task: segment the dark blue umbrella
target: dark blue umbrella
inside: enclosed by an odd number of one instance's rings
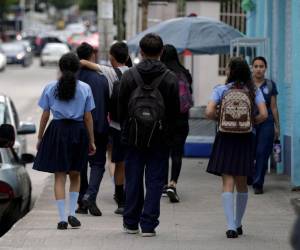
[[[162,37],[164,44],[170,44],[174,45],[179,53],[187,49],[188,50],[195,54],[225,54],[230,52],[230,41],[236,38],[243,37],[244,35],[232,27],[220,21],[205,17],[184,17],[180,18],[176,18],[167,20],[155,25],[140,33],[128,41],[128,45],[131,52],[139,52],[139,41],[146,33],[156,33]]]

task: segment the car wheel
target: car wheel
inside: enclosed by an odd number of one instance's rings
[[[1,72],[3,72],[4,71],[6,67],[5,66],[1,68],[0,71]]]
[[[45,66],[45,63],[42,61],[40,61],[40,66],[43,67]]]
[[[15,223],[23,216],[21,212],[21,199],[16,199],[18,200],[14,200],[8,209],[8,212],[4,214],[0,223],[1,224],[0,235],[1,236],[10,229],[13,225]]]

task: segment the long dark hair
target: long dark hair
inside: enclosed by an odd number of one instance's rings
[[[236,85],[237,87],[241,87],[243,86],[247,87],[250,93],[251,98],[254,104],[254,102],[256,93],[256,89],[255,85],[252,80],[252,76],[251,71],[248,64],[245,59],[238,57],[236,57],[231,59],[228,65],[229,74],[228,75],[226,82],[226,84],[232,83]]]
[[[188,70],[180,63],[178,55],[176,48],[173,45],[167,44],[165,45],[164,45],[162,54],[160,58],[160,61],[164,63],[167,67],[169,69],[176,73],[177,73],[183,72],[187,79],[190,84],[192,83],[192,77]]]
[[[55,95],[58,99],[63,101],[67,101],[73,98],[75,94],[76,88],[76,73],[79,69],[80,65],[78,57],[73,53],[70,52],[65,54],[60,58],[59,63],[59,67],[62,74],[58,82],[56,90]]]

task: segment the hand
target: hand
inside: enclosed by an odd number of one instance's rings
[[[275,126],[274,131],[274,133],[275,139],[279,139],[280,137],[280,129],[276,127],[278,126]]]
[[[94,143],[90,143],[89,146],[89,150],[88,155],[91,156],[95,154],[96,152],[96,147]]]
[[[80,62],[80,66],[82,67],[86,66],[86,60],[85,59],[81,59]]]
[[[38,151],[41,143],[41,139],[38,139],[36,146],[36,150]]]

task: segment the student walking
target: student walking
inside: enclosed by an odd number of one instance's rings
[[[248,197],[247,180],[247,176],[252,176],[254,165],[254,136],[252,132],[253,127],[253,123],[257,124],[263,122],[267,117],[267,111],[264,99],[260,89],[257,89],[252,81],[251,72],[247,63],[244,59],[238,58],[232,58],[228,67],[228,76],[225,85],[220,85],[213,90],[212,96],[207,107],[206,114],[209,119],[215,119],[219,121],[218,131],[214,142],[212,153],[209,160],[207,172],[220,176],[222,176],[223,186],[222,200],[225,214],[227,221],[227,229],[226,234],[227,238],[235,238],[239,235],[243,234],[242,225],[242,219],[246,208]],[[236,208],[234,214],[234,188],[236,188]],[[256,105],[258,113],[255,117],[253,112]],[[216,108],[220,105],[219,109]]]
[[[163,52],[160,59],[166,66],[170,70],[176,75],[179,86],[180,112],[175,122],[176,130],[177,132],[173,139],[175,139],[171,143],[169,155],[171,156],[171,177],[169,183],[168,176],[169,176],[168,171],[167,172],[163,194],[167,194],[169,198],[171,203],[179,202],[179,197],[176,190],[176,186],[180,174],[182,163],[182,159],[184,151],[184,146],[189,130],[189,109],[193,106],[192,93],[192,79],[191,75],[187,69],[180,63],[176,49],[173,45],[166,44],[168,45],[164,45]],[[167,170],[170,168],[167,166]]]
[[[268,167],[268,160],[272,152],[274,139],[280,139],[280,132],[279,115],[277,105],[277,97],[278,93],[276,85],[273,81],[265,78],[265,75],[267,67],[267,62],[265,58],[261,56],[254,58],[252,62],[253,80],[257,88],[261,90],[265,99],[268,112],[268,119],[262,123],[255,126],[256,130],[256,151],[255,172],[252,185],[253,185],[255,195],[256,194],[263,194],[263,188],[266,171]]]
[[[144,36],[140,42],[140,49],[143,60],[137,66],[130,69],[123,74],[121,82],[119,104],[121,124],[122,124],[122,143],[126,145],[125,168],[126,186],[125,184],[126,196],[126,202],[123,217],[123,224],[125,232],[134,234],[139,232],[139,225],[141,226],[142,236],[156,236],[155,229],[159,223],[158,219],[160,214],[160,201],[163,189],[168,158],[168,143],[175,132],[173,126],[178,115],[179,111],[179,106],[178,83],[175,75],[159,60],[163,47],[162,39],[158,35],[150,33]],[[146,193],[144,198],[144,172],[145,176]]]
[[[104,75],[84,67],[79,70],[78,79],[88,84],[91,88],[95,103],[96,108],[92,111],[95,142],[97,149],[96,153],[88,159],[91,172],[90,170],[89,182],[87,176],[87,165],[82,168],[81,176],[80,194],[78,200],[78,208],[75,213],[87,214],[89,210],[91,215],[100,216],[103,214],[96,204],[96,200],[105,169],[106,157],[106,152],[108,140],[108,133],[109,129],[108,120],[109,91],[108,82]],[[95,52],[92,46],[87,43],[82,43],[76,50],[79,59],[84,59],[92,62],[96,62]]]
[[[80,172],[82,168],[87,162],[88,153],[91,155],[96,152],[93,130],[93,122],[91,112],[95,107],[91,89],[86,83],[76,80],[76,74],[79,68],[79,61],[76,55],[72,53],[67,53],[60,58],[59,62],[59,66],[61,73],[59,79],[48,84],[45,88],[39,101],[39,105],[43,110],[38,134],[37,155],[33,167],[33,169],[45,172],[54,173],[55,177],[54,190],[60,220],[56,229],[67,229],[68,223],[73,227],[80,227],[81,223],[75,216],[75,212],[80,186]],[[70,198],[69,209],[70,209],[68,218],[66,217],[65,208],[65,186],[67,173],[70,179],[69,198]],[[46,126],[51,112],[54,117],[45,131]]]
[[[132,64],[128,52],[128,48],[125,42],[117,42],[112,45],[110,49],[109,56],[112,67],[96,64],[86,60],[81,60],[81,65],[89,68],[93,70],[98,71],[104,74],[108,81],[110,94],[109,117],[110,115],[110,132],[109,130],[111,145],[111,152],[108,154],[111,155],[111,160],[115,165],[114,177],[115,185],[115,191],[114,198],[116,201],[118,206],[114,213],[119,214],[123,214],[125,201],[124,187],[125,179],[124,166],[125,168],[124,161],[125,153],[123,145],[121,143],[121,130],[119,118],[118,103],[119,85],[122,75],[128,68],[127,64]]]

